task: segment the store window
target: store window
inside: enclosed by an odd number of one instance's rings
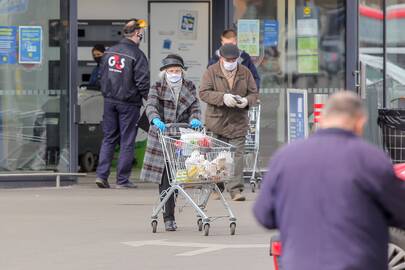
[[[334,92],[345,88],[346,64],[346,0],[277,0],[273,1],[259,0],[234,0],[234,27],[238,29],[239,41],[239,47],[249,52],[261,75],[260,100],[267,106],[262,106],[261,129],[261,148],[262,166],[279,147],[289,141],[292,131],[288,125],[287,92],[293,89],[303,89],[307,96],[307,102],[304,104],[307,108],[305,117],[309,123],[308,134],[315,125],[316,115],[314,106],[315,100],[321,100]],[[245,33],[249,25],[252,33]],[[253,31],[258,31],[257,36]]]
[[[20,0],[16,1],[0,1],[0,164],[0,171],[34,171],[55,170],[63,172],[69,171],[69,116],[68,63],[67,36],[69,25],[66,14],[60,13],[68,10],[68,1],[46,0]],[[56,31],[49,31],[52,27],[51,20],[62,20],[64,24]],[[52,62],[60,62],[60,76],[56,78]],[[63,42],[52,44],[52,40],[62,40]],[[57,88],[52,87],[54,81],[58,81]]]

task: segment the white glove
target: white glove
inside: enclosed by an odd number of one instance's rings
[[[237,101],[235,100],[234,95],[230,94],[224,94],[224,104],[228,107],[235,107],[237,105]]]
[[[248,103],[248,102],[247,98],[245,98],[239,97],[239,103],[236,104],[237,107],[242,109],[247,107]]]

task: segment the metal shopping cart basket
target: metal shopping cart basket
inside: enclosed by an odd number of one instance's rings
[[[259,104],[251,108],[248,113],[249,121],[249,127],[248,132],[246,136],[245,146],[244,165],[244,176],[250,178],[250,184],[252,192],[255,192],[256,188],[260,188],[262,178],[259,166],[260,137],[260,119],[261,105]]]
[[[235,234],[236,224],[236,219],[229,205],[217,186],[217,183],[229,180],[234,174],[234,162],[233,162],[235,150],[233,146],[224,142],[209,136],[203,132],[187,129],[188,124],[169,124],[166,131],[163,133],[159,132],[159,140],[162,146],[166,167],[170,184],[170,188],[160,194],[160,202],[153,211],[151,224],[153,233],[157,231],[158,217],[160,212],[171,195],[182,196],[188,204],[192,206],[197,214],[197,223],[199,231],[204,231],[204,235],[208,236],[211,222],[220,218],[229,218],[231,236]],[[208,217],[205,211],[210,195],[215,189],[218,193],[227,213],[225,216]],[[199,188],[201,196],[195,201],[187,191]]]
[[[382,143],[385,150],[391,158],[393,163],[405,163],[405,110],[397,109],[378,109],[378,124],[380,128]]]

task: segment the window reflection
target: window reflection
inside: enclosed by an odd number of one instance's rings
[[[25,7],[17,13],[12,10],[0,14],[0,23],[1,27],[10,29],[21,26],[42,29],[42,35],[38,47],[33,49],[31,44],[30,51],[38,52],[42,50],[40,59],[30,63],[24,62],[16,55],[13,61],[1,59],[0,68],[0,171],[41,171],[48,170],[64,172],[69,171],[70,162],[69,151],[69,94],[67,90],[68,82],[68,53],[66,48],[68,44],[64,43],[59,46],[53,46],[48,42],[50,38],[49,25],[50,20],[57,19],[67,14],[61,14],[64,9],[60,6],[68,4],[61,1],[38,0],[34,1],[22,1]],[[54,80],[51,65],[52,60],[62,62],[64,77],[59,78],[59,87],[53,89],[50,82]],[[68,30],[68,23],[55,34],[64,36]],[[20,39],[14,46],[22,43]],[[4,41],[4,31],[2,37]]]
[[[261,102],[267,106],[262,106],[261,129],[261,153],[263,165],[274,152],[287,141],[286,104],[286,88],[292,88],[308,89],[308,108],[310,125],[313,126],[313,105],[316,94],[328,94],[345,87],[346,45],[345,47],[346,25],[346,0],[314,0],[310,1],[298,0],[271,0],[234,0],[234,27],[238,26],[238,20],[249,19],[260,20],[260,55],[253,58],[261,77]],[[278,25],[277,44],[272,44],[266,41],[265,25],[270,21],[277,21]]]
[[[405,99],[403,98],[405,95],[405,37],[403,33],[403,30],[405,26],[405,1],[397,0],[398,1],[388,0],[386,6],[386,27],[387,65],[386,79],[387,95],[387,106],[397,108],[405,108]]]

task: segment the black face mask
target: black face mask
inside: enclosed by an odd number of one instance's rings
[[[137,37],[139,38],[139,41],[143,41],[142,40],[144,36],[144,34],[142,33],[137,33]]]
[[[98,64],[100,64],[102,57],[103,56],[98,56],[100,57],[94,57],[95,62]]]

